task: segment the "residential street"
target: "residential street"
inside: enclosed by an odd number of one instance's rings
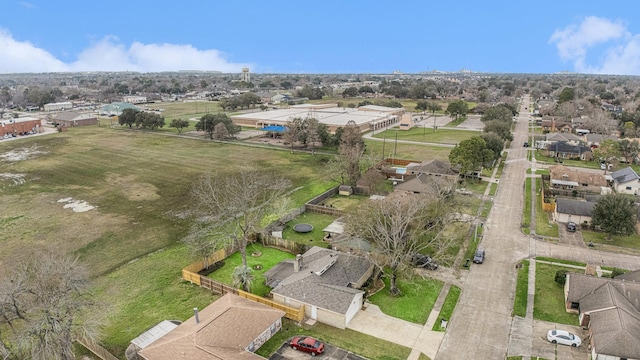
[[[521,259],[529,257],[529,240],[520,229],[524,199],[523,195],[525,172],[530,163],[526,159],[526,149],[522,145],[527,139],[529,111],[523,108],[529,105],[529,97],[525,96],[522,103],[513,141],[507,158],[508,162],[500,180],[498,192],[494,198],[494,204],[485,226],[485,232],[480,247],[486,249],[487,256],[484,264],[472,266],[469,274],[466,278],[462,294],[437,355],[435,359],[501,359],[506,355],[510,337],[511,315],[515,290],[516,272],[515,266]]]

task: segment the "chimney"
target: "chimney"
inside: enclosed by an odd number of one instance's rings
[[[199,312],[197,307],[196,307],[193,309],[194,311],[196,323],[197,325],[200,321],[199,316]]]
[[[294,272],[299,272],[303,265],[302,262],[303,259],[301,254],[297,254],[295,259],[293,263],[294,265]]]

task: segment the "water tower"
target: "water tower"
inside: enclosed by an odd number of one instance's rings
[[[242,67],[242,81],[249,83],[250,81],[250,71],[248,67],[244,67],[243,69]]]

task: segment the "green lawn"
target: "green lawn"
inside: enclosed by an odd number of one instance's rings
[[[588,168],[597,169],[601,168],[599,162],[595,161],[572,160],[568,159],[561,159],[562,165],[567,166]],[[538,162],[548,163],[551,164],[555,164],[555,158],[543,155],[541,150],[535,150],[535,156]]]
[[[543,236],[554,237],[558,237],[559,235],[558,224],[550,221],[551,214],[543,211],[542,206],[542,201],[539,190],[541,189],[541,184],[542,180],[538,178],[536,180],[536,196],[535,200],[536,208],[536,234]]]
[[[365,142],[366,148],[368,153],[373,154],[376,158],[381,160],[383,157],[388,158],[394,157],[394,152],[396,158],[403,159],[412,159],[416,160],[425,159],[435,159],[447,161],[451,149],[451,147],[434,146],[430,145],[414,144],[405,144],[399,143],[395,144],[393,140],[389,139],[385,141],[370,140],[366,139]]]
[[[389,285],[388,279],[385,275],[383,279],[386,287],[368,298],[371,303],[378,305],[385,314],[418,324],[424,324],[428,317],[438,296],[443,284],[441,281],[430,279],[425,279],[418,277],[409,280],[405,279],[398,280],[398,287],[402,293],[400,296],[395,297],[390,295],[388,291]]]
[[[450,320],[460,295],[461,290],[458,286],[452,285],[445,299],[444,303],[436,321],[432,329],[434,331],[446,331],[441,325],[441,319],[445,319],[450,322]]]
[[[596,244],[600,244],[610,246],[614,246],[632,249],[636,250],[640,250],[640,243],[639,239],[638,234],[629,235],[629,236],[614,235],[611,240],[608,240],[608,235],[603,232],[599,232],[588,230],[582,230],[583,239],[585,243],[591,242]]]
[[[466,179],[457,187],[466,189],[471,191],[479,195],[483,195],[486,189],[486,187],[490,184],[487,182],[474,180],[472,179]]]
[[[323,201],[325,206],[330,206],[343,211],[348,211],[355,208],[364,202],[369,201],[369,196],[363,195],[353,195],[347,196],[336,194],[330,198]]]
[[[492,201],[485,201],[483,204],[483,208],[480,215],[481,217],[481,218],[485,219],[489,216],[493,203]]]
[[[562,286],[555,282],[555,275],[557,270],[564,270],[577,273],[581,271],[577,270],[574,271],[567,267],[551,265],[542,263],[536,263],[536,272],[534,308],[534,319],[570,325],[578,325],[578,318],[577,314],[570,314],[565,311],[564,291]]]
[[[524,260],[521,262],[522,266],[518,271],[517,278],[516,291],[514,301],[514,308],[513,312],[515,316],[525,317],[526,315],[527,300],[528,294],[528,284],[529,264],[529,260]]]
[[[397,139],[401,140],[423,142],[438,143],[456,145],[461,141],[470,138],[474,136],[478,136],[481,132],[468,130],[438,129],[434,132],[433,128],[415,127],[409,130],[388,130],[377,133],[373,136],[380,139],[384,138],[392,143],[395,141],[397,133]]]
[[[288,259],[294,259],[294,255],[274,248],[264,247],[259,244],[252,244],[247,247],[247,266],[252,268],[257,265],[261,265],[262,269],[253,269],[254,279],[251,289],[252,293],[262,296],[267,296],[272,289],[265,285],[265,279],[263,275],[265,272],[282,261]],[[236,252],[224,260],[224,266],[208,275],[208,277],[220,282],[227,284],[232,285],[233,281],[232,275],[235,268],[242,265],[242,261],[240,252]],[[262,255],[256,257],[251,254],[258,251]]]
[[[179,245],[156,252],[129,263],[106,275],[95,279],[94,299],[100,303],[100,311],[105,314],[106,320],[103,330],[104,336],[101,341],[109,351],[120,356],[124,356],[125,350],[131,340],[147,329],[166,319],[184,321],[193,315],[193,307],[204,308],[218,297],[204,289],[180,279],[181,269],[190,263],[188,250],[185,246]]]
[[[496,173],[496,177],[499,178],[500,178],[504,170],[505,163],[504,158],[505,160],[507,155],[503,152],[503,154],[500,160],[499,166],[497,171]]]
[[[532,199],[531,190],[531,184],[532,178],[525,178],[525,188],[523,209],[522,228],[528,232],[530,227],[531,219],[531,203]]]
[[[264,344],[256,351],[257,354],[267,358],[273,354],[284,342],[295,336],[302,335],[315,337],[322,341],[339,347],[373,360],[403,360],[407,359],[411,351],[411,349],[370,336],[362,333],[347,329],[343,330],[320,323],[310,326],[304,324],[300,325],[288,319],[283,319],[283,328]]]
[[[490,186],[489,195],[491,196],[495,196],[496,192],[497,194],[498,184],[496,183],[492,183]]]
[[[306,212],[287,223],[287,227],[283,232],[283,238],[289,240],[304,244],[322,246],[326,246],[326,243],[322,242],[324,234],[323,229],[333,222],[336,218],[329,215],[318,214],[309,212]],[[293,230],[293,226],[300,223],[305,223],[313,225],[313,230],[308,233],[298,233]]]

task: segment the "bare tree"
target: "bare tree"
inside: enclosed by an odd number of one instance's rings
[[[371,201],[357,208],[353,213],[347,215],[346,226],[347,233],[352,236],[361,238],[371,244],[372,261],[389,274],[390,282],[390,294],[399,295],[400,291],[397,285],[397,278],[409,268],[412,255],[421,252],[427,248],[434,249],[438,252],[435,256],[445,252],[450,245],[450,240],[442,236],[441,230],[446,222],[453,218],[445,215],[448,208],[444,203],[446,199],[441,197],[414,194],[402,196],[393,195],[382,200]]]
[[[364,142],[359,128],[355,122],[349,121],[345,127],[340,138],[339,151],[339,162],[341,166],[343,183],[346,181],[349,185],[355,186],[361,174],[361,163],[364,153]]]
[[[313,118],[306,118],[305,121],[305,125],[306,139],[307,145],[311,145],[312,154],[315,154],[315,147],[318,142],[320,142],[319,129],[319,123],[317,119]]]
[[[91,309],[96,305],[90,298],[87,270],[75,259],[49,252],[32,258],[14,273],[0,279],[0,328],[7,324],[11,333],[0,337],[0,352],[7,358],[54,359],[75,359],[73,352],[73,343],[78,337],[92,342],[97,336],[97,329],[100,321],[92,313],[100,313]]]
[[[214,129],[212,134],[212,138],[218,140],[223,140],[229,137],[229,132],[225,124],[221,122],[214,126]]]
[[[601,109],[594,109],[588,114],[589,119],[586,124],[592,129],[590,130],[595,133],[607,135],[611,135],[613,131],[617,129],[617,122],[612,117],[610,113]]]
[[[286,195],[286,191],[291,185],[290,181],[272,173],[255,170],[243,170],[237,173],[220,175],[213,177],[209,174],[203,176],[192,186],[192,196],[196,203],[204,212],[202,219],[225,234],[228,239],[238,246],[242,257],[242,263],[246,268],[246,248],[252,235],[259,232],[264,228],[263,219],[273,212],[272,204],[279,198]]]
[[[302,131],[302,124],[303,120],[300,118],[295,118],[286,122],[286,130],[283,134],[283,140],[288,143],[289,143],[291,152],[292,154],[294,151],[294,147],[296,142],[298,142]]]

